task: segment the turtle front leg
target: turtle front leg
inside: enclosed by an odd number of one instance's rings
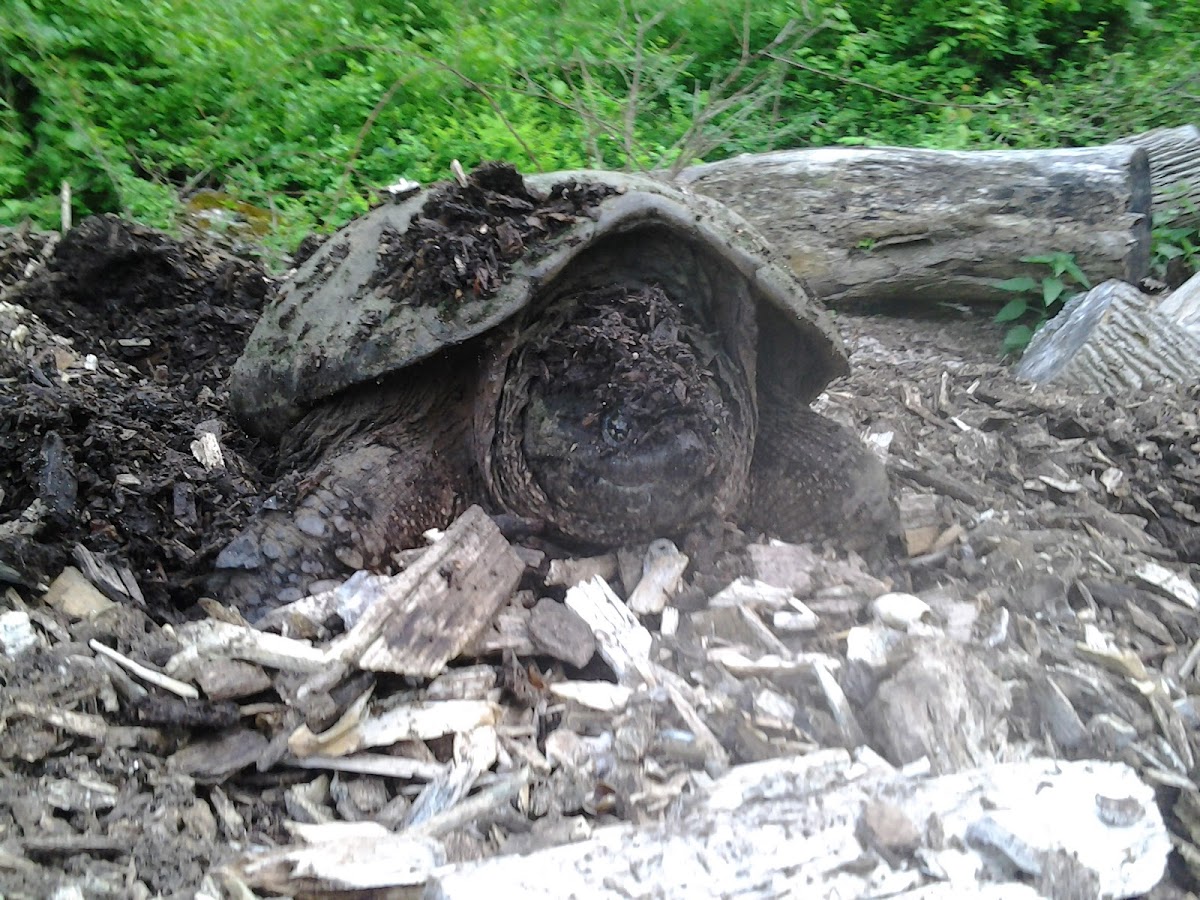
[[[454,412],[454,405],[464,402],[459,379],[421,380],[410,389],[394,382],[359,389],[354,395],[319,406],[289,432],[284,441],[284,457],[298,482],[294,501],[283,508],[263,509],[218,556],[210,588],[216,595],[252,616],[303,596],[322,581],[340,581],[356,570],[382,571],[392,566],[395,551],[419,545],[426,529],[445,526],[479,497],[467,443],[468,416]]]
[[[889,539],[898,533],[898,522],[885,468],[852,431],[814,412],[805,402],[776,394],[760,405],[760,421],[752,465],[748,522],[752,527],[785,540],[800,542],[830,539],[846,549],[872,554],[885,551]]]

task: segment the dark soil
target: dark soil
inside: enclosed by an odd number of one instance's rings
[[[384,231],[384,247],[379,254],[377,267],[366,288],[380,287],[393,299],[408,303],[450,303],[466,295],[478,298],[490,297],[502,283],[512,263],[526,253],[536,253],[538,246],[585,216],[614,189],[604,185],[565,182],[555,186],[544,199],[530,194],[517,170],[509,164],[487,163],[475,170],[464,185],[450,184],[432,194],[403,235],[391,229]]]
[[[195,601],[194,583],[211,567],[211,559],[249,513],[265,483],[259,466],[270,458],[225,419],[225,379],[274,284],[256,261],[238,258],[197,234],[177,239],[106,215],[86,220],[60,240],[44,268],[5,292],[4,300],[28,309],[69,343],[11,348],[0,364],[0,522],[15,519],[37,499],[48,509],[38,532],[0,542],[0,560],[28,583],[44,582],[59,570],[79,543],[130,568],[156,614],[165,617]],[[200,466],[190,447],[204,429],[219,433],[226,456],[226,467],[209,472]],[[13,231],[3,255],[18,258],[31,254],[29,238]],[[95,371],[88,369],[87,355],[95,355]]]

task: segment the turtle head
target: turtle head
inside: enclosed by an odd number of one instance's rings
[[[728,515],[743,499],[753,439],[753,401],[746,374],[726,354],[719,341],[689,309],[656,285],[619,285],[580,292],[560,301],[520,334],[509,358],[501,392],[490,460],[490,480],[499,501],[513,512],[542,519],[560,536],[587,543],[615,544],[680,532],[704,517]]]

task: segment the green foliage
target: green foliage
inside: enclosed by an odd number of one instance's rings
[[[1186,222],[1195,222],[1197,210],[1194,203],[1184,196],[1188,186],[1182,184],[1178,186],[1179,197],[1167,200],[1159,217],[1166,224],[1154,225],[1151,234],[1151,274],[1169,281],[1174,270],[1182,269],[1186,273],[1194,273],[1200,266],[1200,227],[1194,224],[1172,224],[1187,214]]]
[[[186,198],[210,188],[264,211],[275,243],[289,245],[312,228],[332,228],[365,209],[381,188],[401,177],[427,181],[444,178],[451,160],[509,159],[528,171],[590,166],[650,169],[787,146],[876,143],[952,148],[1049,146],[1099,142],[1156,125],[1200,120],[1193,41],[1200,18],[1200,0],[780,0],[768,4],[737,0],[553,0],[254,0],[8,0],[0,24],[0,224],[29,219],[55,226],[60,181],[71,182],[76,215],[112,210],[164,227],[180,219]],[[1196,236],[1160,234],[1160,253],[1192,254]]]
[[[1200,266],[1200,229],[1193,225],[1175,227],[1167,226],[1157,227],[1152,230],[1151,261],[1151,272],[1160,277],[1165,276],[1171,263],[1179,262],[1187,272],[1195,272]]]
[[[1072,288],[1090,289],[1091,284],[1070,253],[1056,252],[1047,254],[1022,257],[1020,262],[1047,267],[1051,270],[1040,278],[1021,276],[1002,281],[994,285],[1000,289],[1018,294],[996,314],[995,321],[999,323],[1014,323],[1006,333],[1003,345],[1006,353],[1014,355],[1024,350],[1038,327],[1059,312],[1067,297],[1068,290]]]

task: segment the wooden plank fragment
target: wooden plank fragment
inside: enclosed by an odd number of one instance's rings
[[[470,507],[414,564],[382,587],[380,599],[371,606],[348,633],[330,644],[330,655],[362,669],[433,678],[475,641],[491,623],[501,605],[513,594],[525,566],[493,521],[477,506]]]

